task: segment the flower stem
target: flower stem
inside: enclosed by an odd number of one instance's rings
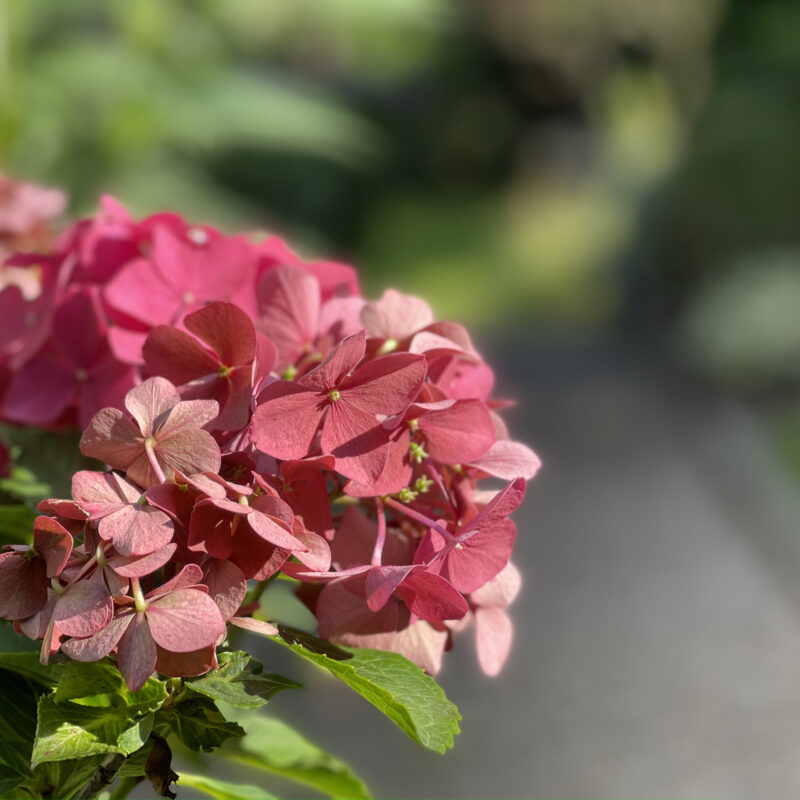
[[[382,553],[386,537],[386,522],[384,506],[382,501],[378,496],[375,499],[377,513],[378,527],[378,531],[371,562],[372,566],[379,566],[382,561]]]
[[[151,466],[156,476],[161,484],[166,483],[166,477],[156,456],[154,447],[155,445],[155,439],[148,437],[144,441],[145,449]]]
[[[131,584],[132,592],[137,612],[144,612],[147,607],[147,602],[144,597],[140,583],[138,578],[134,577],[130,578]]]
[[[390,497],[385,498],[385,503],[395,510],[416,521],[426,526],[435,530],[439,533],[448,541],[454,538],[452,534],[434,520]]]

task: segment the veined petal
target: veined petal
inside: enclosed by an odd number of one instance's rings
[[[304,458],[312,448],[319,426],[325,415],[327,403],[320,399],[319,395],[297,384],[284,381],[278,381],[264,388],[259,398],[259,404],[253,416],[251,432],[254,444],[261,451],[282,460]]]
[[[249,316],[240,308],[232,303],[214,302],[186,316],[182,322],[188,330],[209,345],[221,362],[229,367],[251,363],[255,357],[256,345],[254,326]]]
[[[101,519],[97,529],[102,539],[113,541],[114,547],[121,556],[141,556],[156,552],[171,541],[174,531],[174,525],[168,516],[162,511],[148,505],[130,504]]]
[[[135,612],[126,609],[118,614],[103,630],[87,638],[72,638],[62,644],[60,649],[69,657],[82,662],[90,662],[99,660],[111,652],[125,632],[135,616]]]
[[[213,645],[225,631],[225,624],[222,614],[214,601],[205,593],[192,588],[176,590],[150,602],[146,613],[153,639],[164,649],[174,652],[189,652]]]
[[[373,414],[391,415],[403,412],[417,396],[425,378],[427,363],[424,357],[407,353],[399,353],[381,357],[365,364],[357,369],[351,377],[342,382],[340,389],[350,404]]]
[[[174,385],[164,377],[154,377],[148,379],[128,392],[125,399],[125,406],[138,424],[142,435],[146,437],[152,436],[155,431],[163,422],[168,412],[180,403],[181,398]]]
[[[72,585],[57,601],[54,608],[53,619],[63,634],[76,637],[89,637],[103,630],[110,622],[113,616],[113,603],[111,595],[103,579],[102,570],[97,570],[90,578],[81,580]]]
[[[120,640],[117,653],[117,664],[130,691],[137,691],[142,688],[155,669],[157,657],[156,646],[148,624],[147,614],[137,613]]]
[[[350,373],[364,357],[366,346],[366,335],[363,330],[342,340],[328,355],[320,365],[301,379],[300,384],[308,388],[320,391],[328,391],[332,389]]]

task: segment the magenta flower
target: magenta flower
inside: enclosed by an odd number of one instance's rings
[[[71,554],[73,541],[72,537],[66,529],[56,521],[48,517],[38,517],[34,523],[33,547],[13,546],[9,551],[0,553],[0,616],[9,619],[23,619],[39,612],[47,602],[50,579],[59,575],[64,568]]]
[[[118,408],[104,408],[95,415],[82,437],[80,445],[83,454],[103,461],[113,467],[125,470],[129,479],[146,488],[162,482],[173,475],[175,470],[188,474],[206,471],[217,472],[221,463],[219,447],[211,435],[201,428],[217,417],[218,405],[214,400],[182,401],[175,387],[166,379],[157,377],[149,379],[129,391],[125,397],[125,405],[136,424]]]
[[[346,338],[329,355],[321,365],[295,383],[282,381],[271,384],[262,391],[253,420],[252,437],[257,448],[282,460],[303,458],[313,449],[317,433],[321,429],[320,445],[323,453],[335,456],[337,472],[362,483],[372,482],[381,474],[388,456],[388,433],[377,417],[403,413],[419,392],[425,376],[426,364],[424,357],[406,354],[384,356],[357,367],[365,353],[365,336],[363,332]]]
[[[62,644],[62,650],[72,658],[81,661],[97,661],[116,648],[118,665],[130,690],[135,691],[141,688],[155,669],[158,655],[157,646],[172,653],[187,653],[200,650],[216,643],[225,631],[225,622],[219,608],[208,595],[207,588],[201,584],[202,572],[195,564],[189,564],[174,578],[143,597],[124,598],[125,603],[119,607],[113,620],[100,632],[86,638],[73,638]]]

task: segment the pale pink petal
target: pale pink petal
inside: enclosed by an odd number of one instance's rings
[[[541,462],[535,453],[525,445],[518,442],[501,439],[495,442],[489,450],[482,457],[469,461],[469,466],[475,467],[488,475],[506,480],[511,480],[517,477],[532,479],[536,474],[541,466]]]
[[[171,476],[173,468],[185,474],[205,472],[215,472],[219,470],[221,462],[221,458],[219,446],[213,436],[206,431],[198,429],[186,429],[176,433],[171,433],[159,439],[155,449],[159,462],[166,468],[164,472]]]
[[[366,303],[361,313],[361,320],[369,336],[385,339],[394,339],[400,341],[434,321],[433,313],[427,303],[416,297],[405,295],[392,289],[387,289],[380,301]]]
[[[141,433],[121,410],[114,408],[104,408],[96,414],[83,434],[79,446],[82,453],[87,456],[104,462],[115,468],[128,471],[131,465],[142,456],[144,449],[143,437]]]
[[[477,653],[480,665],[484,673],[490,676],[495,676],[500,672],[510,652],[513,638],[513,625],[508,615],[503,609],[491,607],[487,608],[477,608],[475,613]]]
[[[472,601],[482,607],[495,607],[504,608],[511,604],[516,597],[521,587],[522,579],[518,570],[510,561],[496,576],[471,594]]]
[[[249,617],[234,616],[229,619],[228,622],[240,628],[265,636],[273,636],[278,634],[278,629],[273,625],[265,621],[259,620]]]
[[[122,364],[137,365],[143,364],[142,348],[147,338],[147,333],[118,326],[113,324],[109,329],[108,336],[108,342],[112,353]]]
[[[150,602],[146,614],[153,638],[162,648],[174,652],[188,652],[200,649],[215,643],[225,633],[225,622],[219,608],[207,594],[196,589],[189,588],[173,591]]]
[[[154,377],[148,379],[128,392],[125,399],[125,407],[137,422],[143,436],[148,437],[152,435],[164,421],[168,413],[180,403],[181,398],[175,386],[165,378],[159,377]]]

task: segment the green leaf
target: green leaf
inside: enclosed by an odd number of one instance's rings
[[[151,720],[132,719],[125,709],[108,706],[87,706],[69,701],[57,702],[53,694],[41,698],[39,702],[38,723],[32,756],[34,766],[44,762],[65,760],[100,754],[120,753],[128,755],[143,746],[152,728],[152,714],[148,715]]]
[[[57,664],[41,665],[38,652],[0,652],[0,669],[5,669],[17,673],[48,687],[55,685],[64,668]]]
[[[16,740],[0,739],[0,795],[4,795],[30,778],[31,774],[29,763],[31,749],[30,744]]]
[[[317,747],[285,723],[275,718],[258,715],[248,715],[237,718],[247,731],[245,737],[232,743],[220,752],[224,757],[304,784],[327,794],[332,798],[347,800],[369,800],[371,796],[367,788],[345,763]]]
[[[18,504],[14,505],[0,505],[0,544],[14,544],[27,543],[32,540],[33,522],[37,515],[33,510],[24,505]]]
[[[243,736],[245,732],[238,724],[226,720],[213,701],[208,697],[191,697],[165,709],[165,718],[173,730],[188,748],[195,751],[210,751],[221,745],[226,739]]]
[[[16,633],[11,622],[0,619],[0,651],[4,653],[13,652],[28,652],[39,653],[40,649],[38,643],[22,635]]]
[[[40,689],[21,675],[4,670],[0,670],[0,724],[0,738],[28,743],[29,750],[36,731],[36,708]]]
[[[178,786],[191,788],[202,792],[212,797],[221,800],[276,800],[275,796],[258,787],[250,785],[236,784],[200,775],[182,772],[178,782]]]
[[[220,653],[219,657],[219,667],[200,678],[186,682],[186,687],[195,692],[200,693],[214,700],[220,700],[242,709],[255,708],[263,705],[279,691],[286,689],[302,688],[300,684],[277,674],[263,672],[263,665],[244,651]]]
[[[126,755],[136,751],[146,743],[154,723],[154,712],[162,706],[167,697],[166,687],[163,681],[151,677],[136,693],[129,691],[116,667],[109,661],[90,663],[69,661],[55,692],[40,699],[36,735],[32,757],[33,764],[51,761],[58,761],[100,754],[120,753]]]
[[[32,779],[24,783],[20,788],[29,791],[31,797],[38,798],[46,797],[61,798],[71,798],[83,788],[91,778],[98,766],[108,758],[105,754],[88,757],[54,762],[46,762],[39,765],[34,769]]]
[[[331,658],[324,654],[312,652],[301,645],[287,643],[277,637],[269,637],[293,652],[327,670],[355,690],[398,725],[408,736],[426,748],[442,753],[453,745],[453,737],[460,732],[458,721],[462,718],[457,708],[446,697],[441,687],[421,669],[399,654],[371,649],[341,648],[352,654],[352,658],[344,661]]]

